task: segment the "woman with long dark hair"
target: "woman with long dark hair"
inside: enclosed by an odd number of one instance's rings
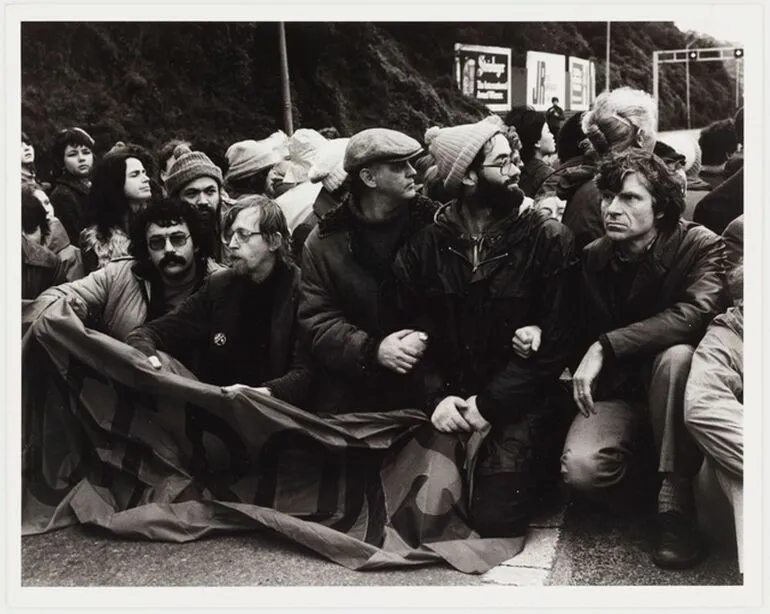
[[[129,227],[135,215],[150,203],[153,197],[151,176],[155,171],[155,165],[151,155],[147,150],[137,145],[121,143],[115,146],[99,161],[94,170],[86,220],[88,224],[81,234],[80,239],[86,273],[102,267],[115,258],[129,255]]]

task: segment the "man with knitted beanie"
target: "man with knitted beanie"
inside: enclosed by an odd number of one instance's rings
[[[573,237],[567,228],[534,209],[519,211],[524,195],[516,184],[520,175],[519,151],[512,151],[502,122],[494,115],[476,123],[427,131],[426,138],[445,192],[455,197],[437,211],[434,223],[410,238],[394,261],[398,325],[423,330],[430,341],[421,367],[425,407],[436,430],[449,433],[486,433],[472,479],[471,516],[474,528],[482,537],[508,537],[525,535],[532,513],[537,489],[549,475],[554,486],[558,478],[558,460],[566,424],[558,419],[560,403],[558,379],[567,362],[571,346],[567,276],[574,261]],[[517,333],[525,339],[532,325],[541,327],[543,343],[519,350],[510,343]]]
[[[221,263],[223,250],[219,240],[222,199],[222,188],[223,178],[221,169],[213,163],[205,153],[198,151],[191,151],[187,144],[181,144],[174,150],[172,162],[165,180],[165,185],[170,198],[178,198],[194,207],[199,215],[211,245],[215,259]]]
[[[344,152],[343,169],[347,174],[349,193],[338,207],[327,213],[308,237],[302,256],[302,276],[299,321],[310,342],[313,356],[321,366],[323,374],[319,379],[315,410],[327,413],[366,411],[385,411],[416,406],[411,373],[423,353],[426,340],[421,331],[387,328],[388,314],[383,302],[393,258],[405,240],[432,220],[437,204],[417,194],[414,181],[416,173],[409,161],[422,152],[420,142],[400,132],[383,128],[370,128],[350,137]]]

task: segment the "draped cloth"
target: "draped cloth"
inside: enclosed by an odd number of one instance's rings
[[[524,538],[480,538],[468,525],[469,482],[481,438],[437,433],[421,410],[407,409],[390,412],[319,416],[250,390],[224,393],[220,388],[200,382],[179,361],[162,354],[163,370],[154,371],[140,352],[100,332],[86,328],[63,300],[39,315],[23,303],[22,382],[22,532],[25,536],[76,524],[96,525],[124,537],[181,542],[219,533],[269,528],[351,569],[365,570],[445,562],[465,573],[481,573],[521,552]]]

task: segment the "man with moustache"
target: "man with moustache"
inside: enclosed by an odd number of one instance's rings
[[[129,335],[126,342],[144,353],[153,369],[163,368],[157,351],[166,352],[182,362],[203,382],[223,387],[223,392],[247,388],[299,406],[304,405],[309,385],[310,371],[299,352],[295,362],[295,348],[298,344],[297,305],[299,298],[299,269],[291,262],[288,227],[282,211],[274,201],[260,194],[241,198],[227,213],[224,220],[221,241],[228,248],[232,266],[211,276],[201,288],[173,311],[138,328]]]
[[[574,258],[572,234],[565,227],[534,209],[518,212],[525,195],[517,186],[521,164],[518,151],[513,151],[505,135],[506,127],[495,115],[473,124],[427,130],[426,140],[446,192],[456,196],[437,211],[434,222],[408,240],[394,262],[399,320],[395,325],[424,330],[429,340],[422,366],[425,405],[435,429],[449,433],[487,432],[474,473],[471,506],[472,525],[482,537],[508,537],[525,535],[532,513],[538,474],[550,469],[552,481],[558,474],[558,456],[561,446],[556,418],[558,379],[566,364],[571,345],[567,277]],[[529,359],[516,355],[510,341],[517,331],[533,324],[549,331]]]
[[[562,472],[565,482],[575,490],[596,499],[610,500],[639,492],[639,480],[632,477],[645,439],[639,435],[647,431],[654,442],[656,469],[662,480],[658,496],[658,531],[651,561],[659,567],[681,569],[697,564],[706,552],[698,534],[692,485],[703,458],[684,422],[685,390],[693,354],[708,325],[728,304],[724,273],[724,244],[722,238],[700,225],[681,220],[685,197],[681,184],[662,159],[647,151],[632,148],[608,156],[601,165],[594,183],[602,196],[601,206],[605,235],[583,249],[581,268],[582,320],[580,324],[582,359],[573,376],[573,395],[580,412],[574,419],[564,445]]]
[[[52,288],[41,294],[34,304],[26,308],[25,318],[31,318],[58,300],[67,300],[75,312],[87,325],[123,341],[134,328],[173,309],[199,288],[211,272],[223,268],[210,259],[211,245],[194,210],[187,204],[175,199],[167,199],[144,208],[137,216],[130,230],[130,257],[117,258],[84,278]]]

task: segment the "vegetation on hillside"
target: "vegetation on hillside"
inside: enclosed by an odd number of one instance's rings
[[[283,126],[277,28],[276,23],[74,23],[26,23],[22,27],[22,124],[35,142],[47,150],[58,128],[80,124],[94,136],[101,152],[118,140],[129,140],[153,148],[172,137],[188,138],[222,165],[225,148],[237,139],[262,138]],[[296,23],[286,23],[294,127],[337,126],[345,135],[376,124],[396,128],[420,138],[428,126],[474,120],[487,114],[483,106],[461,95],[453,81],[453,46],[455,42],[512,47],[513,66],[524,66],[527,50],[567,54],[597,60],[597,91],[604,89],[605,24],[601,22],[563,23]],[[651,53],[655,49],[684,48],[686,36],[671,23],[613,23],[611,86],[626,85],[652,91]],[[735,109],[735,86],[721,62],[691,64],[692,125],[697,127],[731,115]],[[667,65],[661,72],[661,130],[683,128],[686,123],[684,65]],[[712,46],[717,42],[702,38],[695,46]],[[39,148],[39,156],[45,167],[45,152]]]

